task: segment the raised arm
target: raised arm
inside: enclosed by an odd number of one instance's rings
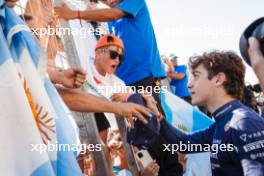
[[[185,145],[191,144],[208,145],[206,146],[211,145],[213,137],[215,126],[216,125],[212,125],[209,127],[200,131],[190,134],[187,134],[178,129],[174,127],[170,124],[164,119],[162,119],[161,122],[161,126],[160,135],[170,144],[179,144],[177,145],[183,144],[187,144]],[[197,151],[180,151],[183,153],[188,153],[203,152],[199,150]]]
[[[121,10],[117,8],[110,8],[94,10],[80,11],[71,10],[66,4],[61,5],[63,6],[57,6],[54,8],[55,12],[59,17],[67,20],[70,19],[76,19],[80,18],[81,19],[97,21],[102,22],[111,21],[119,19],[125,16],[127,14]]]

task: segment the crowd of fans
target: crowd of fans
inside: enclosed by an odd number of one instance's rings
[[[223,152],[219,155],[211,158],[212,166],[212,175],[256,175],[260,176],[264,174],[264,158],[250,159],[250,153],[245,152],[243,148],[247,143],[241,143],[237,138],[244,133],[252,133],[264,130],[263,108],[264,68],[264,57],[259,48],[259,42],[254,38],[249,38],[249,53],[252,66],[259,80],[261,89],[257,91],[244,85],[245,68],[241,58],[233,52],[215,51],[198,56],[190,57],[189,65],[178,65],[178,57],[174,54],[160,56],[157,45],[147,6],[145,0],[101,0],[101,2],[109,6],[109,8],[97,9],[89,4],[86,11],[78,11],[72,10],[65,4],[54,7],[54,15],[49,19],[47,24],[56,26],[58,18],[70,19],[82,19],[100,22],[108,22],[110,33],[100,37],[95,48],[95,58],[89,62],[92,75],[87,75],[86,71],[81,68],[71,68],[68,63],[61,35],[48,36],[46,47],[43,41],[35,34],[35,38],[46,51],[48,73],[51,80],[56,86],[57,90],[70,110],[80,112],[93,112],[102,141],[106,148],[105,152],[108,164],[109,172],[113,175],[117,175],[129,169],[119,129],[113,129],[109,120],[117,118],[127,118],[131,127],[135,127],[133,116],[137,117],[144,125],[148,123],[146,117],[151,117],[153,112],[158,117],[161,124],[161,134],[150,147],[146,150],[154,160],[144,168],[141,161],[137,160],[140,170],[140,176],[155,176],[184,175],[186,159],[185,155],[163,151],[163,143],[176,143],[180,141],[212,144],[216,141],[233,142],[238,149],[228,156]],[[151,92],[152,97],[143,95],[147,106],[128,102],[129,97],[134,94],[129,91],[129,86],[140,87],[155,87],[157,86],[166,85],[169,91],[191,104],[199,106],[201,110],[215,118],[216,124],[201,132],[191,135],[184,134],[167,123],[165,115],[162,108],[159,93]],[[91,153],[88,151],[76,158],[84,175],[96,175],[96,166]],[[32,11],[27,11],[20,16],[30,28],[40,27]],[[126,92],[113,92],[105,89],[111,87],[113,91],[116,86],[127,86]],[[16,4],[17,0],[6,0],[6,5],[12,9]],[[258,138],[250,140],[249,143],[263,141],[264,135]],[[257,153],[264,153],[263,143]],[[87,92],[83,92],[79,88],[86,85]],[[132,146],[134,153],[141,149]],[[93,77],[87,85],[87,76]],[[242,114],[232,112],[238,108]],[[224,119],[222,123],[217,124],[219,119]],[[235,120],[229,116],[233,113]],[[218,136],[214,136],[216,130]],[[233,129],[228,131],[229,127]]]

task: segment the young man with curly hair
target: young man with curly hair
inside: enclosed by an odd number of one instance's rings
[[[215,121],[212,125],[205,129],[190,134],[186,134],[170,125],[165,118],[161,118],[161,134],[170,144],[179,145],[190,145],[197,144],[204,147],[193,150],[189,149],[181,152],[189,153],[205,151],[205,146],[207,146],[211,152],[211,164],[213,176],[240,176],[245,175],[264,176],[264,119],[247,106],[243,105],[240,101],[243,95],[245,68],[240,57],[232,52],[225,52],[213,51],[215,52],[205,53],[200,56],[195,56],[190,58],[189,64],[192,74],[192,78],[188,84],[191,94],[193,105],[206,106],[212,114]],[[148,100],[148,104],[154,112],[158,113],[158,110]]]

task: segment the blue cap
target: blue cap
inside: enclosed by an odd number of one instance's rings
[[[127,132],[127,139],[128,143],[141,149],[142,148],[146,149],[152,145],[155,141],[159,135],[160,128],[160,124],[156,115],[154,114],[149,118],[150,117],[146,117],[148,123],[147,124],[143,124],[140,120],[134,120],[134,128],[132,128],[128,127]],[[140,94],[137,93],[132,95],[128,98],[128,102],[131,102],[142,105],[146,107],[146,103],[144,99]]]

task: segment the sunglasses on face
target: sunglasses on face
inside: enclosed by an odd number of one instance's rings
[[[122,61],[124,55],[123,54],[119,54],[117,51],[109,50],[109,53],[110,59],[114,60],[115,59],[118,57],[120,62]]]

